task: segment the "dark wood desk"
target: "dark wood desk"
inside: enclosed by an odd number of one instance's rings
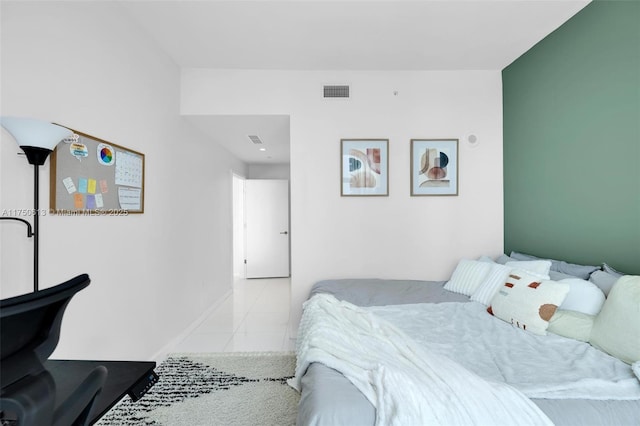
[[[148,361],[112,361],[66,360],[48,360],[44,365],[53,377],[56,385],[57,401],[64,401],[71,393],[95,367],[102,365],[107,368],[108,374],[105,384],[95,403],[91,416],[92,425],[126,395],[140,386],[149,387],[153,384],[154,371],[156,363]],[[140,395],[139,388],[135,393]]]

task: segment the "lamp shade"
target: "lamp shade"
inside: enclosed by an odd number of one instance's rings
[[[37,119],[21,117],[6,117],[0,117],[0,125],[8,131],[27,155],[30,164],[35,164],[42,165],[51,151],[55,148],[57,144],[65,138],[70,136],[74,133],[67,128],[41,120]]]

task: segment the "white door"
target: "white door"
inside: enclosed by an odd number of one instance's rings
[[[289,189],[287,180],[247,179],[245,185],[246,241],[246,278],[285,277],[289,277]]]

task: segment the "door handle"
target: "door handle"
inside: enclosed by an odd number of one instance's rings
[[[282,234],[286,235],[289,233],[286,231],[281,232],[279,233]]]

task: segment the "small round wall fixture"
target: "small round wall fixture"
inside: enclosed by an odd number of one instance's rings
[[[479,141],[478,137],[475,133],[471,133],[466,136],[466,140],[468,145],[473,148],[477,147],[479,145]]]

